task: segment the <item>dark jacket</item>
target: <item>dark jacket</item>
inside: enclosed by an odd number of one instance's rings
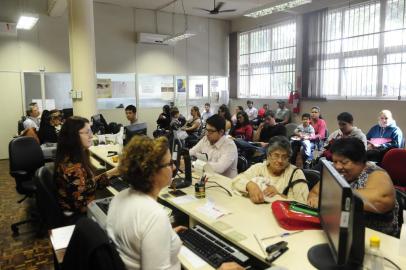
[[[387,148],[401,148],[402,146],[403,135],[401,130],[397,126],[395,121],[394,121],[386,127],[384,128],[378,125],[378,124],[372,127],[366,135],[368,141],[372,138],[390,138],[391,140],[390,142],[380,145],[380,148],[386,149]]]
[[[96,222],[88,218],[82,218],[77,223],[66,251],[62,265],[62,270],[85,270],[89,269],[108,270],[125,270],[124,264],[116,249],[110,241],[107,235]]]

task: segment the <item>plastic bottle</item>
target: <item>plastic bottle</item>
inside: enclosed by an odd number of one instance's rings
[[[399,245],[399,255],[402,256],[406,256],[406,210],[403,210],[403,221],[404,221],[402,226],[401,229]]]
[[[383,257],[380,250],[380,238],[376,236],[372,236],[370,239],[370,245],[367,258],[368,258],[367,263],[366,262],[367,269],[374,270],[384,270]]]

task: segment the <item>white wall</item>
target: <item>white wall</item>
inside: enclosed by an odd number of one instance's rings
[[[158,28],[155,24],[155,12],[148,10],[144,10],[99,3],[94,3],[96,54],[97,73],[128,73],[194,75],[210,75],[227,76],[228,45],[227,40],[230,25],[229,21],[188,16],[189,29],[199,34],[195,37],[179,42],[175,47],[154,45],[135,44],[135,35],[137,31],[154,33],[157,27],[159,33],[172,34],[184,31],[184,17],[178,14],[174,15],[168,13],[158,12],[157,16]],[[5,72],[0,78],[0,85],[14,85],[15,89],[4,93],[16,110],[16,119],[24,114],[20,100],[15,100],[15,95],[22,91],[20,82],[14,84],[15,74],[9,72],[31,71],[38,72],[41,68],[48,72],[70,72],[69,53],[68,19],[66,13],[61,17],[48,17],[46,13],[46,0],[26,0],[24,6],[41,15],[40,19],[36,26],[30,31],[19,31],[17,36],[0,36],[0,72]],[[1,0],[0,21],[16,22],[19,11],[19,1],[11,0]],[[156,125],[155,121],[162,108],[138,108],[140,121],[148,122],[149,133]],[[17,121],[8,117],[2,124],[8,132],[2,132],[0,138],[0,146],[5,146],[16,131]],[[103,111],[108,120],[122,123],[126,123],[122,110]],[[7,153],[0,153],[0,158],[7,158]]]

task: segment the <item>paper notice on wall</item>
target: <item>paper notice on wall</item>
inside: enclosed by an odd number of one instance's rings
[[[97,79],[96,92],[97,98],[112,98],[112,84],[111,79]]]
[[[195,87],[195,96],[198,97],[203,97],[203,84],[196,84]]]
[[[172,87],[161,87],[161,99],[164,100],[173,100],[174,98],[174,87],[170,86]]]
[[[43,106],[42,101],[41,99],[33,99],[32,101],[33,103],[37,103],[38,107],[41,113],[44,110],[52,110],[56,108],[55,101],[54,99],[46,99],[45,102],[45,106]]]
[[[184,79],[177,79],[177,92],[180,93],[185,93],[186,91],[186,80]]]

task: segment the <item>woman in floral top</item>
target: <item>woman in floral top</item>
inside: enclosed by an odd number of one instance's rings
[[[366,161],[366,152],[364,143],[356,137],[349,137],[340,139],[334,142],[331,148],[333,164],[335,168],[347,181],[350,185],[364,201],[364,220],[367,227],[395,236],[397,235],[399,230],[398,217],[399,205],[396,199],[394,187],[390,177],[384,170],[373,163]],[[312,206],[317,207],[318,203],[319,183],[309,192],[308,203]]]
[[[88,203],[94,200],[96,188],[108,185],[108,178],[118,173],[116,168],[115,168],[95,177],[90,165],[88,148],[92,145],[92,133],[88,119],[74,116],[67,119],[61,129],[59,134],[55,164],[55,176],[58,193],[58,200],[61,207],[65,214],[78,214],[86,212]]]

